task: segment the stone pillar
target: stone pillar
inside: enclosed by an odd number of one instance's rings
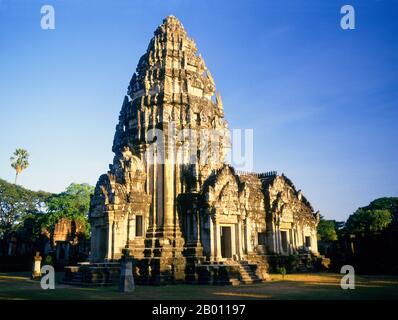
[[[135,215],[129,215],[128,220],[128,225],[127,240],[128,244],[129,242],[135,239],[135,228],[136,230],[135,221]]]
[[[251,239],[251,233],[249,227],[249,221],[251,220],[247,219],[246,220],[246,231],[247,247],[247,252],[249,253],[253,251],[252,249],[251,242],[250,237]]]
[[[97,229],[92,223],[91,225],[91,236],[90,243],[91,249],[90,258],[90,262],[91,262],[95,261],[97,254],[97,245],[98,241],[97,240]]]
[[[238,226],[237,224],[238,232],[238,250],[237,254],[239,255],[239,259],[242,259],[243,253],[242,229],[242,223],[240,219],[238,219]]]
[[[276,233],[277,233],[275,224],[273,222],[272,226],[273,230],[272,234],[273,242],[273,253],[277,254],[277,238]]]
[[[42,257],[41,257],[39,252],[36,252],[36,255],[34,256],[33,269],[32,275],[32,279],[40,278],[41,276],[41,263]]]
[[[232,224],[234,225],[231,225],[231,247],[232,259],[234,255],[237,254],[236,245],[236,224]]]
[[[280,229],[278,224],[276,227],[277,246],[277,253],[280,254],[282,253],[282,249],[281,234]]]
[[[151,208],[152,220],[152,231],[154,232],[156,231],[157,223],[157,214],[156,210],[157,206],[157,197],[156,199],[157,194],[156,189],[157,191],[156,185],[157,187],[156,174],[157,174],[156,170],[157,166],[156,161],[157,161],[156,154],[156,149],[153,156],[153,163],[151,167],[152,171],[152,190],[151,189],[152,195],[152,204]]]
[[[248,244],[249,242],[247,228],[247,219],[245,219],[243,227],[244,236],[245,250],[245,254],[248,254]]]
[[[176,196],[181,193],[181,189],[180,180],[181,180],[180,175],[180,168],[178,164],[177,163],[178,160],[176,158],[176,164],[173,164],[174,176],[174,181],[173,185],[174,187],[173,202]],[[174,222],[173,220],[174,226],[174,232],[177,233],[177,231],[181,232],[180,227],[179,229],[180,223],[180,218],[178,212],[177,205],[174,205],[174,202],[173,205],[173,210]]]
[[[210,240],[210,261],[212,261],[212,263],[215,259],[215,226],[213,222],[213,218],[210,216],[209,215],[209,220],[210,226],[209,231],[210,229],[210,236],[209,234]]]
[[[277,234],[276,225],[273,221],[272,223],[272,229],[273,245],[273,253],[276,254],[277,254],[277,247],[278,249],[277,242]]]
[[[317,236],[316,232],[315,231],[312,235],[312,239],[311,243],[312,251],[314,254],[318,254]]]
[[[156,178],[156,185],[155,189],[156,193],[156,203],[155,207],[156,221],[157,228],[160,232],[163,231],[164,221],[164,187],[165,183],[166,183],[164,179],[163,172],[164,167],[163,164],[161,164],[155,163],[156,170],[156,174],[154,178],[155,180]]]
[[[215,224],[215,239],[216,257],[216,261],[221,261],[222,259],[221,248],[220,227],[218,222],[216,219]]]
[[[192,213],[192,242],[196,244],[198,239],[198,235],[197,218],[197,209],[193,208]]]
[[[198,209],[197,208],[195,216],[196,224],[196,241],[197,245],[201,245],[200,224],[200,210]]]
[[[106,256],[106,259],[109,260],[113,259],[114,245],[114,241],[115,225],[115,221],[109,221],[108,234],[108,248]]]
[[[124,249],[123,252],[120,275],[119,290],[121,292],[131,292],[135,290],[135,286],[133,274],[132,269],[132,260],[130,256],[129,255],[128,250]]]
[[[164,210],[163,208],[164,216],[164,230],[170,231],[173,227],[174,223],[174,174],[173,170],[174,166],[170,162],[168,158],[163,166],[164,173],[163,171],[164,181],[163,185],[164,197]]]
[[[291,239],[292,245],[292,252],[293,254],[296,249],[296,232],[295,227],[292,227],[291,231],[292,237],[292,241]]]

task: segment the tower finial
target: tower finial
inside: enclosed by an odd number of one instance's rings
[[[167,24],[178,25],[182,26],[182,24],[178,18],[176,16],[172,15],[168,15],[164,20],[163,18],[163,24]]]

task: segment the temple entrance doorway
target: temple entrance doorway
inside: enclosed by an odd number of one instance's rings
[[[232,258],[232,244],[231,231],[231,227],[226,226],[222,226],[221,229],[221,252],[222,258]]]

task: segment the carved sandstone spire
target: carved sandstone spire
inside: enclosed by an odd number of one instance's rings
[[[146,52],[140,59],[136,70],[131,79],[128,89],[129,99],[124,101],[117,128],[114,143],[113,150],[118,158],[124,146],[128,145],[138,156],[152,143],[147,136],[148,129],[157,128],[165,131],[172,122],[176,127],[175,137],[178,141],[179,130],[186,129],[196,130],[207,129],[219,131],[221,136],[218,151],[220,155],[217,160],[206,164],[206,173],[201,175],[208,176],[211,170],[218,168],[224,160],[224,156],[229,145],[226,136],[227,123],[224,119],[223,104],[220,96],[216,91],[215,84],[212,76],[208,70],[202,57],[198,52],[195,42],[189,37],[180,21],[175,16],[168,16],[155,31]],[[196,174],[199,178],[202,165],[196,165]]]

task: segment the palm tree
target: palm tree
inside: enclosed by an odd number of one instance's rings
[[[14,154],[10,159],[12,168],[14,168],[16,172],[15,181],[15,185],[17,182],[18,175],[25,169],[29,166],[28,157],[29,159],[29,153],[24,149],[18,148],[14,153]]]

